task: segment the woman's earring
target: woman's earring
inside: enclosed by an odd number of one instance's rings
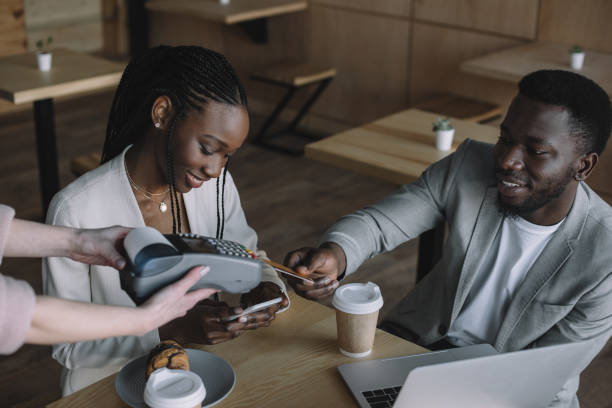
[[[155,128],[160,128],[161,124],[158,122],[157,121],[154,125]]]

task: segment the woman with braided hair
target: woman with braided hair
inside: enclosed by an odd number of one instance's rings
[[[118,224],[132,227],[151,226],[164,233],[188,232],[236,241],[255,251],[257,244],[256,232],[247,224],[236,187],[228,170],[229,157],[246,141],[249,125],[245,91],[235,72],[225,57],[213,51],[197,46],[160,46],[149,50],[128,64],[116,91],[109,118],[101,166],[85,174],[58,193],[51,202],[47,218],[47,223],[83,228],[91,228]],[[132,358],[146,353],[162,340],[170,338],[182,343],[189,342],[214,344],[234,338],[244,330],[268,326],[279,310],[289,306],[284,284],[273,269],[265,265],[261,285],[236,300],[223,293],[223,302],[216,298],[198,304],[187,315],[143,336],[124,337],[54,346],[53,357],[64,366],[62,381],[63,394],[67,395],[116,371]],[[65,258],[48,258],[43,265],[43,284],[45,293],[69,299],[115,305],[133,305],[132,299],[120,288],[119,273],[106,267],[90,266]],[[229,305],[246,307],[279,296],[285,297],[282,304],[224,323],[222,317],[242,312],[240,308]]]

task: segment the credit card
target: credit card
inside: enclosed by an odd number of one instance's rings
[[[300,279],[309,282],[314,283],[314,280],[306,276],[299,274],[292,269],[286,266],[267,259],[259,258],[264,262],[270,265],[277,271],[280,273]]]

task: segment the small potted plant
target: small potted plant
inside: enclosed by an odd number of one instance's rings
[[[573,45],[570,49],[571,64],[571,68],[576,70],[580,70],[582,68],[584,60],[585,54],[582,48],[578,45]]]
[[[52,62],[52,54],[48,47],[53,43],[53,39],[50,35],[45,40],[41,39],[36,42],[36,46],[38,50],[37,55],[38,67],[40,71],[50,71]]]
[[[436,132],[436,149],[443,151],[447,151],[451,149],[454,132],[454,128],[450,122],[449,118],[444,118],[438,117],[436,121],[433,124],[433,131]]]

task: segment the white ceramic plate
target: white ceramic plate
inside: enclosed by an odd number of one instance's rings
[[[203,407],[211,407],[225,398],[232,391],[235,384],[235,372],[227,361],[211,353],[195,349],[186,349],[189,358],[190,370],[200,376],[206,389],[206,397],[202,404]],[[146,408],[143,398],[144,389],[146,384],[145,371],[147,356],[145,355],[130,362],[120,370],[115,382],[115,390],[122,401],[133,408]]]

